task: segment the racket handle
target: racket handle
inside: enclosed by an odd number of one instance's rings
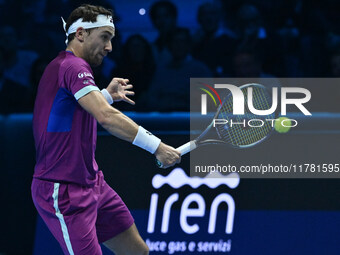
[[[181,155],[182,156],[197,148],[197,146],[195,142],[193,141],[189,141],[191,142],[188,142],[185,144],[177,148],[176,150],[180,151]]]
[[[176,149],[177,150],[181,153],[181,157],[182,156],[193,150],[197,148],[197,146],[195,142],[196,141],[191,141],[181,146]],[[156,165],[160,168],[162,168],[163,165],[162,164],[159,160],[156,159]]]

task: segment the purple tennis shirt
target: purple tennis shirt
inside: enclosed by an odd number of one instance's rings
[[[62,51],[46,68],[39,84],[34,110],[33,121],[33,129],[36,151],[36,164],[34,174],[34,178],[56,182],[76,183],[82,185],[91,186],[95,183],[97,178],[98,166],[95,160],[95,154],[97,134],[97,122],[93,117],[78,104],[77,100],[92,91],[99,91],[94,81],[92,69],[88,63],[81,58],[77,57],[70,52]]]

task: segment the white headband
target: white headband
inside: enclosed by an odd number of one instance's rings
[[[68,42],[68,39],[67,39],[69,35],[76,32],[79,27],[81,27],[85,29],[97,28],[98,27],[109,26],[113,28],[114,28],[114,26],[112,16],[109,16],[100,14],[100,15],[97,16],[97,21],[95,22],[83,22],[83,18],[80,18],[73,23],[66,32],[66,23],[62,17],[61,18],[63,22],[63,27],[66,34],[66,40],[65,42],[67,46]]]

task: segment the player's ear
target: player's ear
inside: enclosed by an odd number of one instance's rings
[[[84,37],[86,32],[85,29],[84,29],[81,27],[79,27],[76,32],[76,33],[75,37],[81,42],[85,41],[84,40]]]

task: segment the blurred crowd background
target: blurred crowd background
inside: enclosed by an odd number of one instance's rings
[[[115,4],[121,4],[113,0],[97,0],[93,1],[63,0],[58,1],[46,0],[0,0],[0,114],[24,112],[32,112],[38,83],[45,67],[60,51],[65,49],[65,34],[62,28],[61,15],[66,19],[72,10],[85,2],[102,6],[112,9],[115,15],[116,35],[112,42],[113,50],[99,67],[94,69],[96,83],[101,88],[105,88],[113,77],[129,78],[134,87],[136,106],[120,105],[119,109],[131,111],[189,111],[189,92],[190,78],[197,77],[340,77],[340,26],[339,3],[335,0],[277,0],[273,1],[263,0],[218,0],[205,2],[201,1],[199,6],[186,11],[195,12],[197,26],[178,25],[178,14],[181,10],[181,1],[151,1],[147,9],[141,9],[139,14],[147,16],[153,27],[155,38],[149,38],[138,27],[124,35],[125,31],[120,29],[120,18],[122,14],[116,11]],[[124,13],[125,20],[130,14]],[[131,13],[131,22],[135,22]]]

